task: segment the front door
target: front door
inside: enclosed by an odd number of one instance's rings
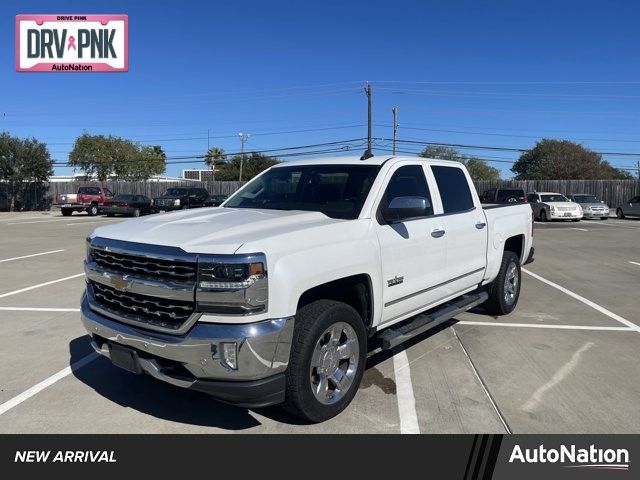
[[[381,255],[383,300],[384,304],[382,319],[383,323],[398,321],[417,313],[442,298],[439,286],[446,278],[446,240],[443,236],[444,232],[442,218],[434,216],[440,207],[434,205],[423,165],[400,163],[389,172],[387,185],[382,196],[379,200],[378,221],[375,225],[380,246]],[[399,197],[414,197],[425,198],[429,207],[423,216],[415,218],[400,219],[390,223],[382,221],[380,212]]]

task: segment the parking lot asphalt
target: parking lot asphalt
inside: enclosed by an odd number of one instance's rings
[[[318,425],[304,425],[275,407],[255,411],[224,405],[206,396],[123,371],[93,353],[79,319],[79,301],[83,288],[82,265],[86,236],[97,226],[122,221],[80,214],[71,216],[32,213],[0,215],[0,418],[0,433],[265,433],[455,433],[462,432],[495,433],[637,433],[640,429],[640,370],[637,365],[640,348],[640,312],[637,288],[640,278],[640,221],[615,219],[569,223],[535,223],[536,262],[524,267],[520,304],[510,316],[495,318],[485,314],[479,307],[391,352],[372,352],[363,383],[351,406],[336,418]]]

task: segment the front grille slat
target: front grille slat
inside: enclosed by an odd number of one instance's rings
[[[196,266],[195,262],[192,263],[143,257],[112,252],[93,248],[92,253],[94,261],[101,267],[127,274],[140,274],[148,278],[164,280],[195,281],[196,277]]]
[[[116,315],[132,318],[137,321],[147,323],[152,326],[176,330],[189,320],[194,308],[193,302],[169,300],[122,291],[91,281],[95,300],[100,307]]]

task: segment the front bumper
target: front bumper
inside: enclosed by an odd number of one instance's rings
[[[562,211],[557,211],[553,212],[549,212],[549,220],[562,220],[579,219],[583,219],[583,214],[579,212],[575,212],[569,211],[568,212]]]
[[[109,358],[113,344],[124,346],[134,351],[139,371],[176,386],[206,392],[223,401],[247,407],[255,408],[280,403],[284,400],[285,379],[284,373],[288,365],[294,322],[293,317],[243,324],[218,324],[196,323],[186,334],[179,336],[148,331],[113,320],[92,310],[85,294],[82,299],[81,310],[81,320],[92,338],[92,347],[102,355]],[[237,371],[226,367],[221,358],[221,343],[235,342],[237,346]]]
[[[590,219],[596,219],[608,217],[610,213],[609,210],[605,211],[591,211],[585,210],[583,214],[583,218]]]

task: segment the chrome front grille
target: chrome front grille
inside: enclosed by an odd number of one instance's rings
[[[120,318],[162,329],[171,331],[180,330],[187,322],[193,314],[194,306],[193,302],[170,300],[123,291],[95,282],[89,282],[91,296],[95,302],[97,308],[101,309]]]
[[[196,281],[197,267],[195,262],[182,262],[174,260],[161,259],[143,256],[133,255],[105,250],[96,248],[92,248],[91,255],[96,264],[111,271],[125,274],[138,275],[147,278],[177,281]]]
[[[177,247],[144,244],[96,237],[90,240],[85,267],[88,300],[92,309],[115,320],[152,330],[181,335],[190,329],[200,315],[195,312],[195,289],[197,277],[197,255],[189,253]]]

